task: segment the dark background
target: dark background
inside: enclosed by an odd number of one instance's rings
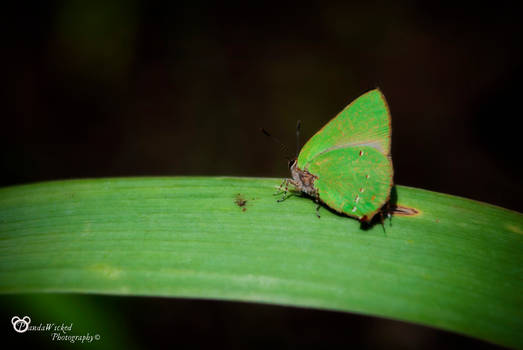
[[[367,1],[233,2],[226,5],[202,1],[69,1],[24,3],[4,8],[2,64],[4,84],[0,146],[0,186],[56,179],[148,175],[220,175],[270,177],[288,176],[284,155],[258,131],[263,126],[293,148],[295,120],[302,119],[304,141],[356,97],[368,90],[380,86],[388,100],[392,114],[392,151],[396,183],[462,196],[521,211],[522,178],[519,130],[522,71],[522,42],[521,7],[518,2],[462,3],[431,1]],[[173,323],[194,319],[208,320],[208,327],[200,328],[199,338],[220,334],[217,343],[239,345],[231,339],[246,339],[252,331],[242,319],[268,318],[255,326],[258,340],[295,347],[302,345],[305,338],[296,339],[294,327],[320,329],[312,342],[331,344],[370,344],[364,333],[395,347],[382,329],[394,325],[406,326],[414,347],[471,340],[415,326],[352,315],[248,304],[162,300],[162,307],[180,309],[179,305],[193,305],[197,317],[181,312]],[[146,299],[135,302],[138,312],[147,313],[157,301]],[[208,305],[222,313],[218,321],[207,313]],[[224,333],[220,324],[232,322],[231,331]],[[362,323],[366,325],[364,332],[353,326]],[[229,319],[230,312],[244,316]],[[341,334],[332,335],[331,329],[340,329]]]

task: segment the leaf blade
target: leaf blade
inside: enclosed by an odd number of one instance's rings
[[[265,302],[364,313],[420,323],[461,333],[509,346],[522,347],[522,275],[523,220],[521,214],[461,198],[398,186],[398,203],[421,211],[415,217],[395,217],[384,233],[380,225],[364,232],[357,221],[322,210],[322,218],[318,220],[314,213],[314,203],[306,198],[294,197],[278,204],[272,194],[280,180],[270,179],[181,177],[177,178],[136,178],[59,181],[0,189],[0,293],[45,292],[71,292],[134,295],[157,295]],[[247,200],[245,212],[234,203],[238,192]]]

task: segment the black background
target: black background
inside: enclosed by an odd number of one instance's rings
[[[2,64],[4,84],[0,148],[0,186],[57,179],[149,175],[219,175],[273,177],[288,176],[284,155],[258,131],[263,126],[290,146],[294,145],[294,129],[297,118],[303,121],[303,139],[307,139],[352,100],[371,88],[380,87],[388,99],[392,115],[392,151],[396,183],[462,196],[521,211],[520,111],[522,67],[522,42],[521,7],[518,2],[462,3],[431,1],[365,1],[235,2],[224,4],[202,1],[51,1],[20,4],[4,8]],[[295,347],[310,343],[361,345],[371,347],[435,347],[475,341],[422,327],[354,315],[250,304],[154,299],[114,301],[115,308],[131,302],[139,315],[157,307],[176,309],[193,308],[195,312],[183,312],[161,324],[185,326],[198,319],[206,326],[195,325],[192,332],[180,332],[190,339],[202,337],[217,344],[242,346],[253,337],[261,344]],[[393,343],[395,338],[383,330],[397,328],[406,342]],[[143,326],[136,334],[151,332]]]

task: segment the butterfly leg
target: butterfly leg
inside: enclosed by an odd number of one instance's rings
[[[384,231],[385,234],[386,232],[384,223],[386,219],[389,219],[390,225],[392,228],[392,221],[391,216],[392,218],[391,211],[390,202],[389,202],[385,204],[382,209],[379,213],[380,217],[380,223]]]
[[[390,226],[392,226],[392,221],[391,216],[392,218],[391,211],[392,213],[390,202],[387,202],[383,207],[381,211],[380,210],[381,221],[382,227],[383,225],[385,220],[388,219],[389,219]]]
[[[384,214],[383,210],[379,212],[380,219],[380,223],[383,229],[384,234],[386,234],[386,232],[384,222]]]
[[[284,183],[287,186],[286,184],[288,180],[289,179],[284,179],[280,185],[277,191],[277,192],[274,193],[274,195],[278,195],[282,193],[283,191],[282,187],[283,189]]]
[[[277,200],[277,202],[281,202],[288,198],[291,195],[288,195],[289,191],[288,190],[288,185],[289,181],[293,181],[289,179],[284,179],[284,180],[280,186],[280,193],[283,192],[283,197]],[[285,187],[283,191],[281,190],[281,186],[282,188],[284,183],[285,185]]]
[[[320,203],[318,194],[316,192],[314,200],[317,204],[316,210],[316,214],[318,218],[321,218],[320,214],[319,213],[319,212],[321,205]]]
[[[293,185],[295,188],[299,185],[292,179],[284,179],[285,187],[283,191],[284,193],[283,197],[277,200],[277,202],[281,202],[292,196],[296,194],[296,192],[290,192],[288,186],[289,188],[289,184]]]

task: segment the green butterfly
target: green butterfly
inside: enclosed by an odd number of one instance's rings
[[[393,168],[390,153],[391,131],[391,121],[389,109],[384,96],[379,89],[374,89],[356,99],[314,135],[302,148],[297,158],[289,161],[289,166],[293,179],[285,179],[280,188],[285,184],[285,195],[288,190],[288,183],[292,184],[296,189],[314,198],[316,202],[322,202],[336,211],[365,222],[370,222],[376,213],[380,212],[383,206],[388,203],[393,183]]]

